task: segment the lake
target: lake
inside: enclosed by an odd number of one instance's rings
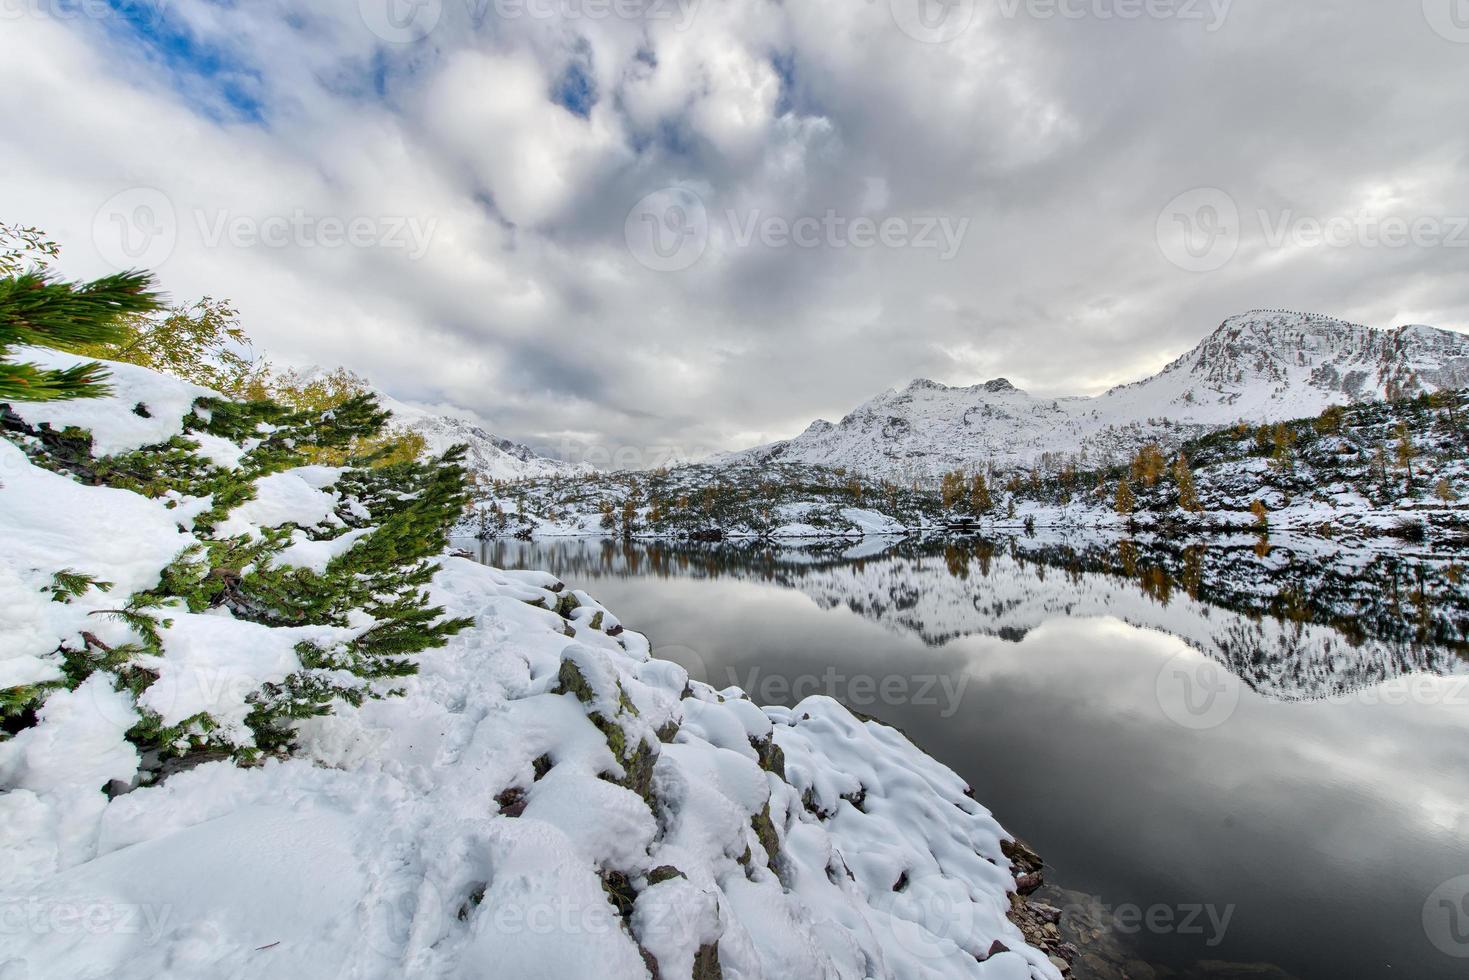
[[[1190,545],[1042,534],[995,541],[866,540],[801,545],[636,543],[597,539],[459,542],[492,566],[547,569],[606,603],[627,627],[647,634],[657,654],[718,688],[738,684],[758,702],[790,704],[823,693],[899,728],[968,781],[977,799],[1047,860],[1048,889],[1040,897],[1066,910],[1062,928],[1088,956],[1077,974],[1098,977],[1462,978],[1469,973],[1469,603],[1457,565],[1439,560],[1322,551],[1319,542],[1240,539]]]

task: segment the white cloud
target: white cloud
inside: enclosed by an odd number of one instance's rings
[[[356,4],[178,2],[159,9],[220,67],[201,74],[113,23],[26,16],[0,24],[0,218],[43,226],[64,244],[63,270],[85,276],[108,268],[92,237],[96,209],[129,187],[163,191],[177,215],[177,247],[157,269],[171,293],[234,298],[260,344],[280,360],[352,366],[400,397],[452,403],[481,415],[494,430],[550,447],[588,432],[604,446],[738,447],[752,435],[792,434],[815,416],[837,417],[878,391],[924,375],[962,383],[1001,373],[1048,392],[1095,388],[1157,368],[1232,312],[1263,305],[1319,310],[1384,324],[1403,317],[1461,326],[1469,309],[1462,250],[1270,250],[1247,236],[1235,263],[1204,277],[1169,266],[1154,237],[1160,208],[1191,187],[1223,187],[1246,213],[1287,208],[1326,219],[1345,207],[1445,216],[1464,208],[1469,136],[1443,120],[1459,118],[1467,62],[1410,12],[1335,1],[1311,19],[1282,8],[1235,10],[1217,33],[1183,22],[1046,21],[985,15],[948,44],[921,44],[896,27],[887,4],[699,2],[662,19],[494,17],[495,6],[445,1],[437,28],[419,44],[385,45],[365,27]],[[795,248],[734,242],[727,212],[741,216],[941,217],[971,222],[953,261],[916,249]],[[661,274],[640,266],[624,242],[624,220],[637,200],[673,184],[696,189],[709,208],[709,250],[687,271]],[[222,215],[258,223],[288,217],[413,221],[431,231],[421,258],[410,248],[208,243]],[[555,100],[567,78],[586,78],[585,118]]]

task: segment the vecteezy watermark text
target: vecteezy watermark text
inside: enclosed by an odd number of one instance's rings
[[[123,903],[101,900],[40,898],[34,896],[29,898],[0,902],[0,936],[24,934],[65,936],[82,935],[141,935],[148,944],[157,943],[162,937],[173,915],[173,906],[141,903]]]
[[[42,17],[53,20],[70,21],[74,20],[141,19],[161,16],[170,0],[0,0],[0,22],[18,20],[28,17]]]
[[[1062,909],[1062,918],[1069,922],[1078,922],[1100,931],[1128,935],[1142,934],[1193,936],[1203,937],[1206,947],[1214,948],[1222,943],[1236,911],[1235,904],[1220,906],[1205,903],[1155,904],[1144,906],[1133,903],[1111,905],[1089,896],[1087,901],[1071,904]]]
[[[729,248],[865,250],[877,248],[936,251],[940,261],[950,261],[959,253],[970,226],[970,218],[941,215],[847,215],[831,207],[819,213],[793,215],[760,209],[726,209],[714,214],[695,191],[682,187],[671,187],[646,195],[628,212],[623,229],[628,249],[639,263],[658,272],[684,271],[698,262],[714,239]]]
[[[830,665],[820,673],[796,674],[770,671],[758,666],[740,670],[730,665],[714,668],[696,651],[680,646],[656,649],[653,656],[677,663],[687,671],[691,680],[707,684],[718,691],[737,686],[758,704],[795,704],[809,697],[824,695],[858,710],[888,707],[914,707],[938,710],[940,717],[949,719],[959,712],[971,677],[967,674],[921,673],[891,673],[883,674],[842,671]]]
[[[171,256],[182,233],[192,231],[203,248],[335,250],[342,249],[380,249],[400,252],[413,262],[423,258],[429,250],[439,222],[435,217],[412,215],[315,213],[299,207],[279,213],[239,213],[224,209],[179,209],[165,193],[153,188],[139,187],[120,192],[103,203],[94,216],[93,241],[101,257],[117,268],[158,267]]]
[[[1469,249],[1469,214],[1380,213],[1363,209],[1351,214],[1315,215],[1288,208],[1275,211],[1262,208],[1246,212],[1230,194],[1220,188],[1197,188],[1176,196],[1160,213],[1156,227],[1157,244],[1166,258],[1177,267],[1192,272],[1212,272],[1226,267],[1235,257],[1248,237],[1270,250],[1299,249]]]
[[[1235,0],[998,0],[1001,17],[1012,20],[1022,17],[1039,20],[1082,20],[1115,21],[1166,20],[1203,23],[1205,32],[1212,33],[1223,27]]]

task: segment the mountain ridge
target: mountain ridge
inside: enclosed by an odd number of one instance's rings
[[[1168,446],[1239,422],[1266,423],[1317,415],[1330,405],[1400,397],[1469,385],[1469,336],[1421,324],[1376,329],[1325,315],[1261,308],[1229,318],[1191,349],[1148,378],[1116,386],[1097,396],[1037,397],[1016,387],[1004,377],[960,388],[921,378],[868,399],[836,423],[818,419],[794,438],[716,457],[716,465],[784,461],[844,468],[891,479],[930,480],[952,469],[990,467],[1000,472],[1060,465],[1062,460],[1089,464],[1116,461],[1149,441]]]
[[[378,391],[380,404],[393,414],[394,424],[424,437],[426,451],[438,454],[459,443],[469,447],[465,462],[472,474],[491,480],[517,480],[556,475],[579,475],[594,472],[589,465],[571,463],[544,455],[525,445],[490,432],[475,422],[407,404]]]

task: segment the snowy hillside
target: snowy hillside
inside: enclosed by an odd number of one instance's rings
[[[467,445],[466,465],[472,474],[488,480],[519,480],[551,476],[590,473],[593,468],[585,464],[574,464],[537,453],[528,447],[490,433],[480,426],[455,416],[436,414],[380,394],[379,402],[392,413],[395,425],[423,435],[428,453],[440,453],[455,445]]]
[[[1392,538],[1411,540],[1420,551],[1461,556],[1469,540],[1469,470],[1464,448],[1469,441],[1469,391],[1442,391],[1433,395],[1335,408],[1320,417],[1258,427],[1236,426],[1184,444],[1170,466],[1156,469],[1163,457],[1145,467],[1142,454],[1129,465],[1012,482],[1002,496],[1003,504],[983,519],[986,526],[1016,529],[1025,525],[1163,529],[1175,536],[1208,531],[1258,530],[1262,521],[1269,532],[1287,530],[1353,546],[1393,547]],[[1124,479],[1133,502],[1126,520],[1118,514],[1117,502]]]
[[[705,540],[759,538],[837,538],[978,528],[1013,532],[1031,526],[1125,530],[1166,528],[1175,534],[1257,532],[1263,519],[1270,529],[1312,535],[1353,547],[1393,548],[1403,538],[1444,555],[1460,554],[1469,540],[1469,468],[1463,457],[1469,434],[1469,392],[1455,391],[1333,408],[1322,416],[1263,426],[1234,426],[1180,444],[1175,455],[1150,448],[1123,465],[987,480],[941,481],[938,492],[828,468],[772,460],[759,465],[706,464],[642,473],[603,473],[522,481],[484,490],[455,532],[484,538],[606,536]],[[1125,515],[1117,509],[1124,482],[1130,502]]]
[[[992,465],[1003,471],[1076,457],[1083,467],[1117,460],[1152,440],[1167,447],[1237,421],[1266,422],[1315,416],[1328,406],[1469,386],[1469,336],[1422,325],[1381,331],[1325,317],[1276,311],[1256,311],[1229,319],[1194,349],[1151,378],[1094,397],[1036,398],[1002,379],[959,389],[923,379],[870,400],[836,424],[818,420],[796,438],[724,457],[724,462],[753,463],[776,460],[847,468],[892,479],[932,479],[948,470]]]
[[[897,534],[940,524],[940,501],[935,495],[814,467],[769,463],[763,466],[693,465],[647,472],[600,472],[575,478],[555,477],[525,481],[484,491],[471,514],[460,523],[456,533],[486,537],[566,537],[619,534],[664,537],[836,537]]]
[[[733,689],[717,692],[650,654],[650,644],[593,599],[540,572],[506,572],[435,554],[465,497],[454,457],[374,471],[299,465],[301,446],[380,425],[370,410],[337,409],[308,418],[259,403],[243,405],[130,365],[112,365],[113,397],[0,408],[0,849],[0,909],[6,910],[0,968],[4,978],[499,977],[715,978],[804,977],[1060,980],[1059,962],[1025,939],[1036,864],[970,796],[961,780],[892,730],[855,717],[826,697],[763,711]],[[42,363],[65,367],[77,359],[44,353]]]

